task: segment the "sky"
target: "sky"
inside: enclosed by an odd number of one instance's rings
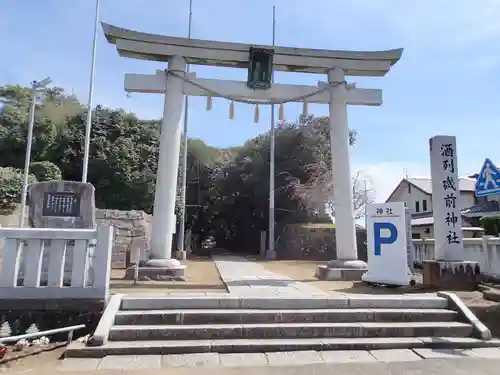
[[[498,145],[500,137],[500,1],[493,0],[274,0],[193,0],[192,38],[255,44],[272,44],[272,6],[276,4],[276,44],[282,46],[342,50],[381,50],[404,48],[403,57],[384,78],[347,77],[349,82],[356,82],[358,88],[379,88],[383,90],[384,104],[380,107],[349,107],[349,126],[358,132],[357,144],[351,148],[352,172],[361,171],[375,190],[377,201],[384,201],[404,176],[421,177],[430,176],[428,138],[437,135],[453,135],[457,137],[459,171],[461,175],[477,173],[486,157],[500,164]],[[23,85],[50,76],[54,84],[74,93],[86,104],[88,94],[95,6],[95,0],[0,0],[0,85],[15,83]],[[123,87],[125,73],[153,74],[158,69],[165,69],[167,65],[119,57],[114,46],[108,43],[99,28],[96,59],[94,103],[132,111],[142,118],[161,118],[164,98],[151,94],[133,94],[128,98]],[[234,121],[228,118],[229,103],[223,99],[214,99],[212,112],[206,112],[204,98],[190,98],[188,136],[202,139],[210,145],[223,147],[242,144],[246,140],[267,131],[270,125],[270,110],[261,107],[259,124],[253,122],[253,107],[236,103]],[[189,0],[101,0],[100,20],[121,27],[151,33],[187,37]],[[203,78],[246,80],[246,70],[194,66],[190,68]],[[275,82],[282,83],[315,85],[327,76],[298,73],[278,73]],[[300,115],[301,104],[286,104],[285,118],[292,121]],[[309,112],[318,115],[328,115],[327,105],[309,105]]]

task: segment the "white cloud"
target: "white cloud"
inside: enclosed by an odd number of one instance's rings
[[[442,0],[392,1],[377,1],[372,7],[378,10],[379,15],[395,27],[407,38],[413,41],[424,40],[428,42],[437,43],[450,47],[449,43],[460,45],[469,44],[484,39],[498,36],[500,32],[500,23],[498,23],[498,15],[500,11],[500,2],[496,0]]]
[[[500,64],[500,53],[496,54],[486,54],[473,59],[472,62],[472,67],[473,69],[477,69],[489,72],[490,71],[497,68]]]
[[[303,2],[298,0],[286,0],[288,6],[277,8],[288,17],[302,19],[300,27],[315,31],[315,37],[325,35],[321,39],[336,39],[339,34],[344,38],[356,37],[364,35],[365,40],[378,41],[378,44],[390,41],[394,43],[402,43],[403,47],[423,49],[445,49],[460,48],[482,40],[489,39],[493,40],[500,35],[500,24],[497,19],[500,12],[500,0],[385,0],[352,0],[340,2],[328,0],[320,0],[311,2],[310,6],[303,6]]]

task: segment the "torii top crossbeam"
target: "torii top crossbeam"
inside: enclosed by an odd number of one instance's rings
[[[106,23],[101,23],[108,42],[115,44],[120,56],[151,61],[166,61],[173,56],[183,56],[188,64],[243,68],[247,68],[249,63],[249,45],[237,43],[210,41],[167,36],[145,33],[117,27]],[[367,52],[339,51],[286,47],[276,47],[260,45],[251,45],[254,47],[274,50],[273,69],[279,71],[315,73],[325,74],[329,69],[336,68],[342,69],[345,75],[352,76],[384,76],[401,57],[403,49],[396,49],[385,51],[371,51]]]

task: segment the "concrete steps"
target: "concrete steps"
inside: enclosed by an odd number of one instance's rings
[[[363,350],[434,347],[445,348],[468,348],[486,346],[498,346],[498,342],[477,339],[477,324],[446,298],[431,294],[416,295],[396,295],[384,296],[376,295],[302,296],[236,297],[229,295],[190,297],[113,297],[99,325],[89,346],[73,342],[66,351],[68,357],[100,357],[113,354],[167,354],[209,352],[237,352],[241,353],[304,350]]]
[[[315,322],[319,323],[330,322],[400,322],[409,321],[430,322],[434,321],[445,322],[454,321],[457,317],[457,312],[445,309],[361,309],[298,309],[276,310],[248,309],[214,309],[140,310],[118,311],[115,317],[114,325],[138,325],[185,324],[189,325],[196,324],[241,324],[264,323],[298,323]]]
[[[458,322],[409,322],[387,323],[370,322],[366,323],[291,323],[257,324],[216,324],[194,325],[124,325],[111,327],[109,341],[160,340],[243,339],[260,338],[264,339],[271,338],[311,338],[320,337],[327,338],[334,337],[338,338],[345,337],[355,338],[362,337],[409,337],[422,336],[467,337],[472,333],[473,327],[469,324]]]
[[[287,295],[283,296],[255,297],[248,296],[242,297],[229,295],[221,296],[207,296],[191,297],[185,296],[175,297],[124,297],[121,303],[120,310],[155,310],[188,309],[262,309],[269,310],[292,309],[348,309],[359,308],[372,309],[376,308],[437,309],[445,309],[449,306],[447,299],[438,297],[434,294],[394,295],[361,295],[339,296],[321,296],[305,297],[298,294],[291,296]]]
[[[500,347],[500,342],[496,340],[486,341],[472,338],[424,337],[405,338],[394,337],[392,338],[331,338],[327,339],[321,338],[272,339],[206,340],[176,340],[154,341],[126,341],[110,342],[102,346],[90,347],[78,342],[71,343],[65,353],[67,357],[84,358],[100,358],[110,355],[131,355],[176,354],[212,352],[223,353],[245,353],[314,350],[318,351],[327,350],[362,350],[427,348],[444,349],[458,349],[488,347]]]

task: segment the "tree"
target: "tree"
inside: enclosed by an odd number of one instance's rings
[[[332,175],[331,160],[331,151],[325,148],[325,144],[318,143],[314,155],[314,161],[307,165],[309,177],[306,181],[294,180],[290,182],[295,196],[305,208],[319,213],[326,210],[335,217],[335,207],[333,183],[334,176]],[[371,182],[366,179],[361,180],[362,174],[358,171],[353,178],[352,184],[353,194],[353,202],[355,217],[357,219],[364,216],[364,212],[366,205],[374,202],[374,190]],[[355,140],[355,133],[351,132],[351,145]]]
[[[210,196],[213,207],[213,214],[211,220],[212,234],[216,239],[217,245],[239,251],[254,251],[259,248],[259,231],[268,229],[270,137],[268,132],[248,141],[237,151],[229,162],[221,164],[213,174],[214,186]],[[315,173],[314,166],[317,162],[318,156],[329,152],[329,129],[328,118],[308,116],[299,118],[297,122],[282,122],[276,128],[275,171],[275,189],[276,225],[278,234],[285,224],[328,219],[325,210],[312,210],[301,201],[295,190],[296,186],[306,184]],[[352,141],[355,133],[351,133]]]
[[[480,219],[481,225],[484,229],[485,231],[485,235],[497,236],[500,232],[500,216],[494,216],[490,217],[484,217]]]
[[[30,171],[35,177],[38,182],[48,181],[55,180],[61,180],[62,176],[61,172],[58,166],[53,163],[49,161],[43,161],[41,162],[37,162],[31,163],[30,167]]]
[[[96,204],[101,208],[136,209],[152,213],[159,139],[159,121],[142,121],[122,110],[114,110],[97,106],[92,115],[91,145],[89,167],[89,180],[96,188]],[[62,88],[54,88],[46,91],[44,100],[37,106],[34,128],[32,159],[38,162],[50,162],[59,166],[63,180],[80,181],[82,173],[83,153],[86,113],[83,107],[73,95],[66,95]],[[12,85],[0,88],[0,96],[5,104],[0,110],[0,166],[20,168],[24,165],[30,96],[30,89]]]
[[[23,182],[23,171],[9,167],[0,167],[0,214],[8,214],[15,210],[16,204],[21,201]],[[36,182],[35,176],[29,174],[28,182],[32,183]]]
[[[335,216],[335,206],[333,186],[333,181],[331,157],[330,134],[329,121],[328,117],[319,117],[309,116],[306,118],[300,117],[298,126],[308,135],[299,147],[307,147],[310,151],[311,158],[306,161],[307,178],[290,178],[290,187],[293,191],[293,195],[300,203],[303,208],[319,215],[327,210],[333,216]],[[353,179],[353,203],[356,220],[364,215],[365,205],[374,202],[374,189],[367,186],[371,184],[367,180],[361,181],[361,175],[358,171]],[[351,146],[356,142],[356,132],[351,130],[349,134],[349,142]],[[316,133],[316,137],[312,136]]]
[[[14,85],[0,87],[0,100],[5,104],[0,109],[0,166],[12,166],[21,169],[24,165],[24,158],[26,146],[26,137],[29,121],[28,117],[31,100],[31,88]],[[50,155],[50,149],[60,138],[66,129],[66,122],[68,118],[77,114],[84,109],[73,96],[65,96],[63,90],[59,88],[46,90],[45,98],[36,106],[32,151],[32,159],[40,161],[52,161],[53,155]]]
[[[324,210],[325,208],[335,217],[335,205],[333,183],[333,178],[331,170],[317,168],[317,173],[312,176],[310,180],[303,184],[298,183],[294,185],[295,192],[296,196],[300,199],[303,205],[313,210]],[[373,187],[369,187],[372,183],[365,179],[361,180],[361,174],[358,170],[352,180],[353,200],[353,204],[355,219],[358,219],[364,216],[366,205],[374,202],[374,191]]]

